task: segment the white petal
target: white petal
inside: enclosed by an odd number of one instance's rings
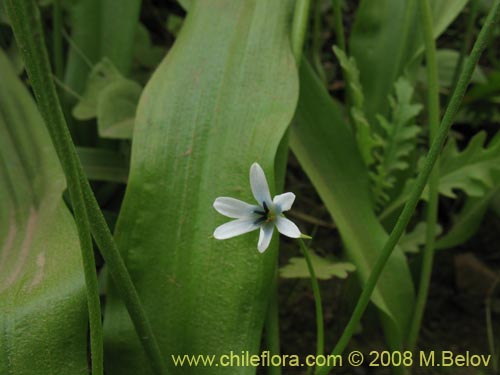
[[[293,238],[298,238],[301,236],[301,232],[298,228],[293,222],[286,218],[279,215],[276,219],[276,226],[279,232],[284,235]]]
[[[270,224],[265,225],[261,226],[258,244],[258,248],[259,252],[263,253],[268,247],[272,238],[273,231],[274,229],[274,225]]]
[[[260,227],[255,223],[255,219],[237,219],[224,224],[216,228],[213,235],[215,238],[221,240],[231,238],[254,230]]]
[[[295,198],[295,194],[290,192],[288,192],[276,196],[274,197],[273,202],[275,206],[276,212],[278,215],[285,211],[290,210],[294,202]]]
[[[253,163],[250,169],[250,182],[252,191],[255,198],[259,205],[263,206],[263,202],[267,202],[266,203],[269,208],[272,202],[268,185],[264,172],[260,165],[257,163]]]
[[[214,201],[213,207],[221,214],[231,218],[253,218],[255,215],[254,210],[261,210],[260,206],[252,205],[234,198],[226,197],[219,197]]]

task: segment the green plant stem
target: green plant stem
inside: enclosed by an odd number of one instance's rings
[[[312,285],[315,302],[316,316],[317,340],[317,349],[316,351],[317,355],[322,355],[324,352],[324,326],[322,306],[321,296],[318,281],[316,277],[314,269],[309,253],[309,251],[302,238],[298,238],[299,245],[306,261]]]
[[[495,0],[470,54],[462,71],[456,88],[452,95],[451,99],[441,122],[439,129],[425,160],[423,167],[414,184],[408,199],[375,264],[349,321],[345,328],[343,333],[332,352],[333,356],[341,354],[348,344],[358,325],[369,302],[374,289],[388,259],[410,220],[445,141],[454,118],[459,109],[462,100],[475,67],[481,55],[487,44],[490,35],[500,16],[500,0]],[[333,367],[326,366],[318,369],[316,375],[326,375]]]
[[[297,0],[295,6],[292,27],[291,36],[292,50],[297,64],[299,65],[302,57],[302,53],[305,40],[306,33],[308,25],[310,6],[310,0]]]
[[[462,69],[465,58],[469,50],[473,40],[474,23],[477,16],[478,10],[479,0],[470,0],[470,5],[471,3],[469,15],[467,22],[464,42],[461,47],[458,60],[454,70],[451,88],[450,92],[453,92],[455,88],[458,81],[458,78]]]
[[[70,175],[76,168],[75,161],[71,156],[71,147],[63,141],[64,131],[60,126],[64,120],[60,109],[53,112],[48,108],[58,101],[54,88],[52,93],[45,95],[44,90],[51,82],[51,73],[46,50],[44,46],[43,33],[38,9],[32,1],[13,1],[6,2],[15,36],[22,53],[38,104],[45,122],[48,126],[49,132],[67,179],[69,193],[72,203],[80,244],[87,298],[90,332],[90,345],[92,374],[103,375],[103,339],[98,284],[90,229],[86,210],[80,185],[72,183]],[[46,61],[38,61],[39,56]]]
[[[41,114],[44,119],[65,174],[76,218],[76,222],[80,237],[85,268],[93,267],[93,278],[95,278],[95,266],[92,254],[92,248],[88,246],[90,229],[108,267],[111,275],[132,319],[135,329],[156,374],[164,374],[164,364],[157,342],[124,262],[120,254],[83,172],[68,130],[54,86],[47,51],[45,47],[43,32],[39,11],[33,0],[8,0],[6,4],[16,39],[20,48],[38,105]],[[102,345],[102,336],[97,338],[96,323],[91,321],[92,340],[100,340],[93,345]],[[89,308],[98,295],[96,290],[92,290],[92,280],[87,280],[90,286],[89,291],[92,295],[89,301]],[[99,352],[93,352],[92,364],[102,362]],[[92,321],[96,308],[92,305],[93,312],[89,317]]]
[[[315,0],[314,7],[314,12],[312,40],[311,55],[313,64],[316,72],[318,76],[322,82],[326,83],[326,76],[321,61],[321,6],[322,0]]]
[[[53,12],[53,31],[52,29],[53,51],[54,73],[59,80],[61,80],[64,74],[63,61],[63,54],[62,31],[62,13],[61,0],[53,0],[52,10]]]
[[[437,164],[433,169],[429,181],[429,196],[426,214],[426,242],[423,255],[419,286],[415,308],[410,327],[407,343],[407,349],[411,351],[415,350],[425,309],[431,277],[432,271],[435,247],[435,241],[438,212],[439,165]],[[437,134],[440,119],[438,71],[436,56],[436,48],[434,39],[432,13],[429,0],[419,0],[421,20],[423,28],[428,88],[428,116],[430,137],[429,142],[431,146]]]
[[[273,280],[271,298],[270,300],[265,323],[266,339],[266,344],[267,350],[269,350],[271,355],[279,355],[280,353],[279,319],[278,300],[278,275],[276,271]],[[281,375],[281,366],[271,366],[267,367],[267,375]]]
[[[342,0],[332,0],[332,6],[334,18],[334,25],[335,29],[337,46],[343,51],[346,52],[346,47],[345,36],[342,19]]]

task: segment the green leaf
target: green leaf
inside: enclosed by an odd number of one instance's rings
[[[293,151],[334,219],[343,240],[348,258],[356,267],[358,276],[362,284],[366,281],[381,249],[387,239],[387,235],[373,213],[368,177],[356,144],[354,136],[343,118],[341,109],[330,97],[320,81],[315,77],[311,67],[304,60],[301,67],[300,97],[295,121],[290,134],[290,143]],[[396,249],[386,265],[372,297],[372,301],[380,310],[386,336],[391,348],[399,348],[403,345],[409,320],[413,312],[414,292],[411,277],[404,255],[400,250]]]
[[[411,152],[415,150],[420,129],[414,122],[415,118],[422,109],[421,104],[412,104],[413,89],[408,80],[402,77],[395,83],[395,96],[390,99],[392,110],[391,120],[388,120],[382,116],[377,116],[382,128],[385,133],[381,138],[381,149],[375,152],[376,163],[375,170],[371,175],[373,182],[372,188],[375,201],[378,207],[382,207],[390,199],[387,191],[394,187],[396,180],[396,172],[404,171],[409,167],[408,158]]]
[[[482,222],[483,218],[493,199],[500,191],[500,186],[497,184],[496,188],[491,189],[488,193],[481,197],[468,197],[464,206],[453,218],[451,229],[441,238],[436,242],[436,249],[445,249],[455,247],[469,240],[478,230]]]
[[[97,109],[97,121],[99,134],[102,138],[123,139],[131,139],[132,137],[136,108],[143,88],[135,82],[123,79],[111,83],[104,88],[99,94]]]
[[[65,180],[50,139],[36,106],[28,91],[17,78],[4,54],[0,49],[0,70],[2,74],[2,83],[0,87],[0,215],[0,298],[0,326],[2,330],[0,337],[0,374],[87,374],[87,310],[78,237],[73,219],[62,199]]]
[[[436,50],[436,58],[438,66],[439,85],[440,87],[449,88],[452,84],[455,67],[459,60],[459,52],[454,50],[444,49]],[[485,84],[487,83],[487,78],[480,67],[476,66],[470,82]],[[426,77],[425,67],[421,67],[419,72],[420,80],[426,84],[427,76]]]
[[[105,58],[95,66],[89,76],[85,90],[81,99],[73,110],[73,115],[80,120],[86,120],[97,117],[98,131],[100,136],[104,138],[125,139],[130,139],[132,136],[134,119],[137,105],[143,88],[135,82],[124,78],[109,59]]]
[[[426,232],[427,224],[424,222],[420,222],[410,231],[405,233],[401,238],[398,244],[402,250],[406,253],[419,253],[420,249],[426,242]],[[439,236],[442,231],[442,227],[438,224],[435,231],[435,235]]]
[[[150,36],[148,29],[142,24],[140,24],[137,30],[134,48],[134,59],[137,64],[142,67],[153,69],[160,63],[166,52],[166,49],[158,46],[153,45]],[[169,15],[169,21],[173,15]]]
[[[347,277],[349,272],[355,271],[355,267],[352,263],[344,262],[339,262],[330,258],[321,257],[311,251],[310,256],[317,279],[327,280],[336,277],[343,279]],[[283,278],[310,278],[310,276],[306,261],[303,257],[299,258],[294,257],[289,260],[289,263],[280,269],[280,276]]]
[[[369,121],[374,121],[376,113],[387,117],[390,109],[387,98],[392,90],[394,82],[400,77],[411,62],[423,52],[423,44],[421,27],[416,5],[418,0],[362,0],[357,11],[349,42],[351,55],[355,58],[360,71],[360,80],[364,90],[365,102],[365,113]],[[466,4],[468,0],[433,0],[432,5],[434,25],[433,29],[436,37],[440,35],[456,17]]]
[[[124,76],[128,77],[132,63],[134,52],[134,46],[139,24],[139,19],[141,7],[141,0],[121,0],[118,5],[115,0],[100,0],[99,5],[100,17],[101,21],[100,28],[100,54],[101,58],[108,58]]]
[[[126,183],[128,178],[128,163],[124,154],[106,149],[90,148],[78,147],[77,152],[85,173],[88,179],[93,180]]]
[[[359,71],[354,58],[352,57],[347,57],[344,51],[343,51],[336,46],[333,46],[333,50],[339,62],[344,73],[345,79],[348,86],[348,90],[350,98],[352,101],[352,106],[359,110],[363,110],[364,101],[363,90],[359,78]]]
[[[364,113],[364,99],[363,92],[359,78],[359,72],[353,57],[349,57],[340,49],[334,46],[333,50],[338,59],[344,73],[344,76],[347,82],[349,98],[352,103],[350,110],[352,119],[356,129],[356,138],[359,150],[363,158],[365,165],[369,166],[374,163],[375,159],[373,154],[376,147],[380,146],[380,142],[375,135],[373,130]]]
[[[496,174],[500,169],[500,133],[485,147],[483,147],[486,137],[486,132],[478,132],[469,142],[467,146],[463,151],[459,151],[455,140],[450,140],[444,150],[441,158],[440,171],[439,192],[447,197],[456,198],[455,190],[463,190],[468,196],[479,197],[485,195],[490,189],[494,187],[497,179]]]
[[[195,0],[178,0],[179,4],[183,7],[184,10],[189,11],[192,7]]]
[[[262,165],[273,190],[275,153],[295,110],[298,93],[298,79],[289,41],[289,15],[291,3],[262,0],[216,0],[195,2],[173,47],[152,77],[142,94],[136,117],[129,183],[116,229],[116,239],[155,331],[168,368],[178,373],[170,359],[170,354],[203,353],[223,354],[232,351],[259,351],[262,327],[268,304],[271,283],[275,273],[277,241],[262,255],[257,250],[258,233],[254,232],[224,241],[211,238],[214,228],[228,220],[216,212],[212,206],[216,196],[230,196],[252,202],[248,174],[251,163],[257,161]],[[123,305],[110,284],[104,324],[107,364],[117,374],[149,374],[147,361]],[[196,373],[220,374],[218,367],[197,368]],[[255,368],[238,368],[238,374],[253,374]]]
[[[87,120],[97,117],[97,110],[100,93],[108,86],[124,79],[120,73],[109,59],[105,58],[93,67],[91,72],[89,75],[86,86],[81,99],[73,110],[73,116],[80,120]]]

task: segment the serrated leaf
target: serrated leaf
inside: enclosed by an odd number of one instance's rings
[[[420,222],[410,231],[405,233],[400,239],[398,244],[405,253],[419,253],[421,246],[425,245],[426,241],[426,234],[427,224],[424,222]],[[438,224],[435,230],[435,236],[439,236],[442,231],[442,227]]]
[[[339,262],[330,258],[321,257],[310,250],[309,254],[314,270],[317,279],[327,280],[334,277],[343,279],[347,277],[349,272],[353,272],[356,268],[352,263],[346,262]],[[280,268],[280,276],[283,278],[309,278],[310,276],[307,264],[305,258],[301,257],[301,258],[294,257],[290,259],[288,264]]]
[[[488,193],[481,197],[468,197],[462,209],[452,217],[452,228],[436,242],[436,249],[445,249],[457,246],[467,241],[476,233],[482,222],[484,216],[493,199],[500,191],[500,187],[498,183],[495,188],[491,189]]]
[[[356,139],[359,151],[363,159],[365,165],[369,167],[375,162],[375,158],[374,153],[377,147],[379,147],[382,145],[382,141],[373,131],[366,117],[362,111],[357,108],[351,108],[351,115],[355,125],[356,129]]]
[[[0,87],[0,328],[0,374],[46,375],[53,374],[88,374],[87,363],[87,310],[78,236],[74,221],[62,198],[65,187],[65,179],[50,138],[41,117],[29,92],[17,77],[2,50],[0,50],[0,70],[2,74],[2,83]]]
[[[333,45],[333,50],[342,68],[344,76],[346,81],[349,98],[352,101],[350,110],[352,119],[354,123],[356,131],[356,138],[359,150],[366,166],[370,166],[374,161],[373,153],[375,148],[379,146],[379,141],[376,137],[373,130],[364,113],[364,99],[363,92],[359,78],[359,72],[354,58],[346,55],[344,51]]]
[[[333,46],[333,50],[341,66],[346,82],[350,98],[352,101],[351,105],[359,110],[363,110],[364,100],[363,92],[359,77],[359,71],[355,60],[352,56],[348,57],[345,52],[336,46]]]
[[[414,119],[422,109],[422,105],[412,103],[413,92],[413,88],[407,79],[402,77],[395,83],[395,96],[390,98],[391,108],[392,115],[390,121],[381,115],[376,116],[385,135],[379,137],[382,139],[380,149],[375,151],[375,160],[376,158],[375,170],[371,175],[373,182],[372,188],[375,202],[378,208],[382,207],[389,199],[387,191],[394,187],[397,172],[406,170],[409,166],[407,158],[415,148],[417,143],[417,136],[421,129],[414,123]]]
[[[454,190],[463,190],[468,196],[478,197],[482,196],[495,185],[495,173],[500,170],[500,133],[485,147],[483,147],[486,139],[486,132],[478,132],[469,142],[467,146],[463,151],[459,151],[455,140],[450,140],[443,151],[440,161],[440,169],[439,192],[444,195],[453,198],[457,197]]]
[[[134,81],[122,79],[112,82],[105,87],[99,94],[97,109],[97,121],[99,134],[102,138],[123,139],[131,139],[132,137],[136,108],[142,91],[142,87]]]

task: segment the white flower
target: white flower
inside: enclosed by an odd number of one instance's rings
[[[295,195],[290,192],[275,196],[271,201],[270,193],[268,185],[263,169],[258,163],[254,163],[250,169],[250,182],[252,191],[258,205],[252,205],[236,199],[228,197],[220,197],[216,199],[213,206],[220,213],[228,217],[236,219],[220,226],[214,231],[214,238],[221,240],[231,238],[260,228],[260,234],[258,244],[258,248],[259,252],[264,252],[269,246],[275,226],[281,234],[285,235],[292,238],[297,238],[301,237],[301,233],[297,226],[291,221],[283,216],[283,212],[290,209],[295,199]]]

